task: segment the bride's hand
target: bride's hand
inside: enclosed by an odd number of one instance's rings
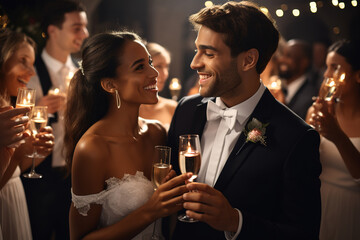
[[[160,185],[154,193],[148,202],[149,209],[154,213],[155,219],[171,215],[171,214],[175,213],[183,208],[182,203],[184,202],[183,199],[182,194],[189,192],[185,185],[185,181],[186,181],[193,175],[190,173],[184,174],[177,176],[172,176],[176,173],[172,169],[168,175],[171,179]]]
[[[175,177],[176,177],[176,172],[172,169],[172,165],[170,165],[169,173],[167,175],[161,182],[161,184],[165,183],[166,182]]]

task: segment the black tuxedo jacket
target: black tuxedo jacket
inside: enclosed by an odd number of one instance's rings
[[[243,216],[243,224],[238,239],[290,240],[299,239],[303,240],[318,239],[321,212],[320,197],[320,183],[319,176],[321,172],[321,167],[319,159],[319,134],[309,126],[301,119],[286,107],[274,99],[267,89],[248,120],[255,118],[264,123],[270,123],[266,128],[266,146],[259,143],[246,142],[246,135],[242,132],[224,167],[214,187],[223,193],[233,207],[239,209]],[[198,95],[182,98],[175,112],[168,134],[168,144],[172,149],[172,165],[179,174],[178,155],[178,140],[180,134],[198,134],[201,138],[206,120],[207,101],[214,99],[204,99]],[[225,239],[224,232],[216,230],[204,223],[184,223],[177,221],[173,239]]]
[[[318,96],[319,90],[318,81],[314,78],[313,73],[308,73],[306,79],[287,105],[290,109],[300,116],[303,119],[307,118],[306,117],[307,112],[309,108],[312,104],[313,102],[312,97],[314,96]]]

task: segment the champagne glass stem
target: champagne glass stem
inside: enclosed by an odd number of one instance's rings
[[[32,175],[36,174],[35,173],[35,157],[32,158],[32,163],[31,170],[29,174]],[[35,154],[36,151],[35,150],[33,154]]]
[[[157,239],[155,233],[157,220],[155,220],[153,228],[152,237],[152,239]]]

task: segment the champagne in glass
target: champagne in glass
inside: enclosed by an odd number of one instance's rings
[[[32,115],[32,111],[35,105],[35,89],[21,88],[19,88],[18,91],[16,102],[16,108],[27,107],[31,108],[30,109],[29,113],[27,114],[30,118]]]
[[[192,172],[193,174],[189,181],[192,181],[197,178],[199,170],[200,170],[201,157],[199,152],[194,152],[191,148],[186,151],[183,151],[179,152],[179,157],[180,171],[183,173]]]
[[[35,139],[37,134],[39,133],[40,129],[46,126],[48,120],[47,111],[47,106],[35,106],[33,110],[32,116],[30,120],[30,129],[32,133],[33,138]],[[37,152],[35,146],[32,154],[26,156],[33,158],[32,159],[32,166],[30,172],[28,173],[23,174],[24,177],[29,178],[42,178],[42,175],[35,172],[35,158],[45,157]]]
[[[194,134],[190,135],[183,135],[179,136],[179,161],[180,171],[183,173],[192,172],[193,176],[189,179],[189,183],[193,181],[197,178],[201,163],[201,148],[200,143],[199,136]],[[188,222],[190,223],[199,221],[189,217],[186,214],[178,215],[178,219],[183,222]]]
[[[171,148],[166,146],[155,146],[156,153],[156,157],[154,160],[152,170],[152,181],[155,187],[155,190],[160,186],[164,178],[166,177],[169,172],[170,168]]]
[[[324,99],[326,101],[331,101],[331,100],[337,89],[338,85],[333,78],[327,78],[325,79],[324,90],[324,94],[325,92]]]
[[[152,167],[152,174],[151,178],[154,186],[154,190],[156,190],[162,183],[164,178],[166,177],[170,170],[171,148],[166,146],[155,146],[155,156]],[[164,240],[164,238],[156,233],[156,224],[157,220],[156,219],[153,226],[153,230],[151,234],[146,234],[143,236],[143,240]]]
[[[153,166],[153,175],[152,179],[153,183],[156,187],[156,189],[159,187],[162,182],[162,181],[167,175],[170,169],[170,168],[169,164],[157,163],[156,162]]]

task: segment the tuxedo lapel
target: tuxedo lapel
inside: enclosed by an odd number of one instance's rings
[[[205,98],[207,99],[203,99],[201,103],[198,104],[196,109],[194,122],[192,132],[199,135],[200,139],[200,141],[203,133],[203,132],[207,119],[206,115],[207,105],[208,101],[214,101],[215,98]]]
[[[244,129],[241,134],[224,167],[214,187],[217,189],[221,190],[226,187],[228,183],[232,177],[238,170],[249,158],[249,154],[257,147],[267,147],[258,143],[246,142],[247,137]],[[269,119],[271,114],[267,109],[271,109],[268,105],[275,101],[273,97],[270,92],[266,89],[262,97],[247,121],[246,125],[254,118],[258,119],[261,123],[269,123]]]

